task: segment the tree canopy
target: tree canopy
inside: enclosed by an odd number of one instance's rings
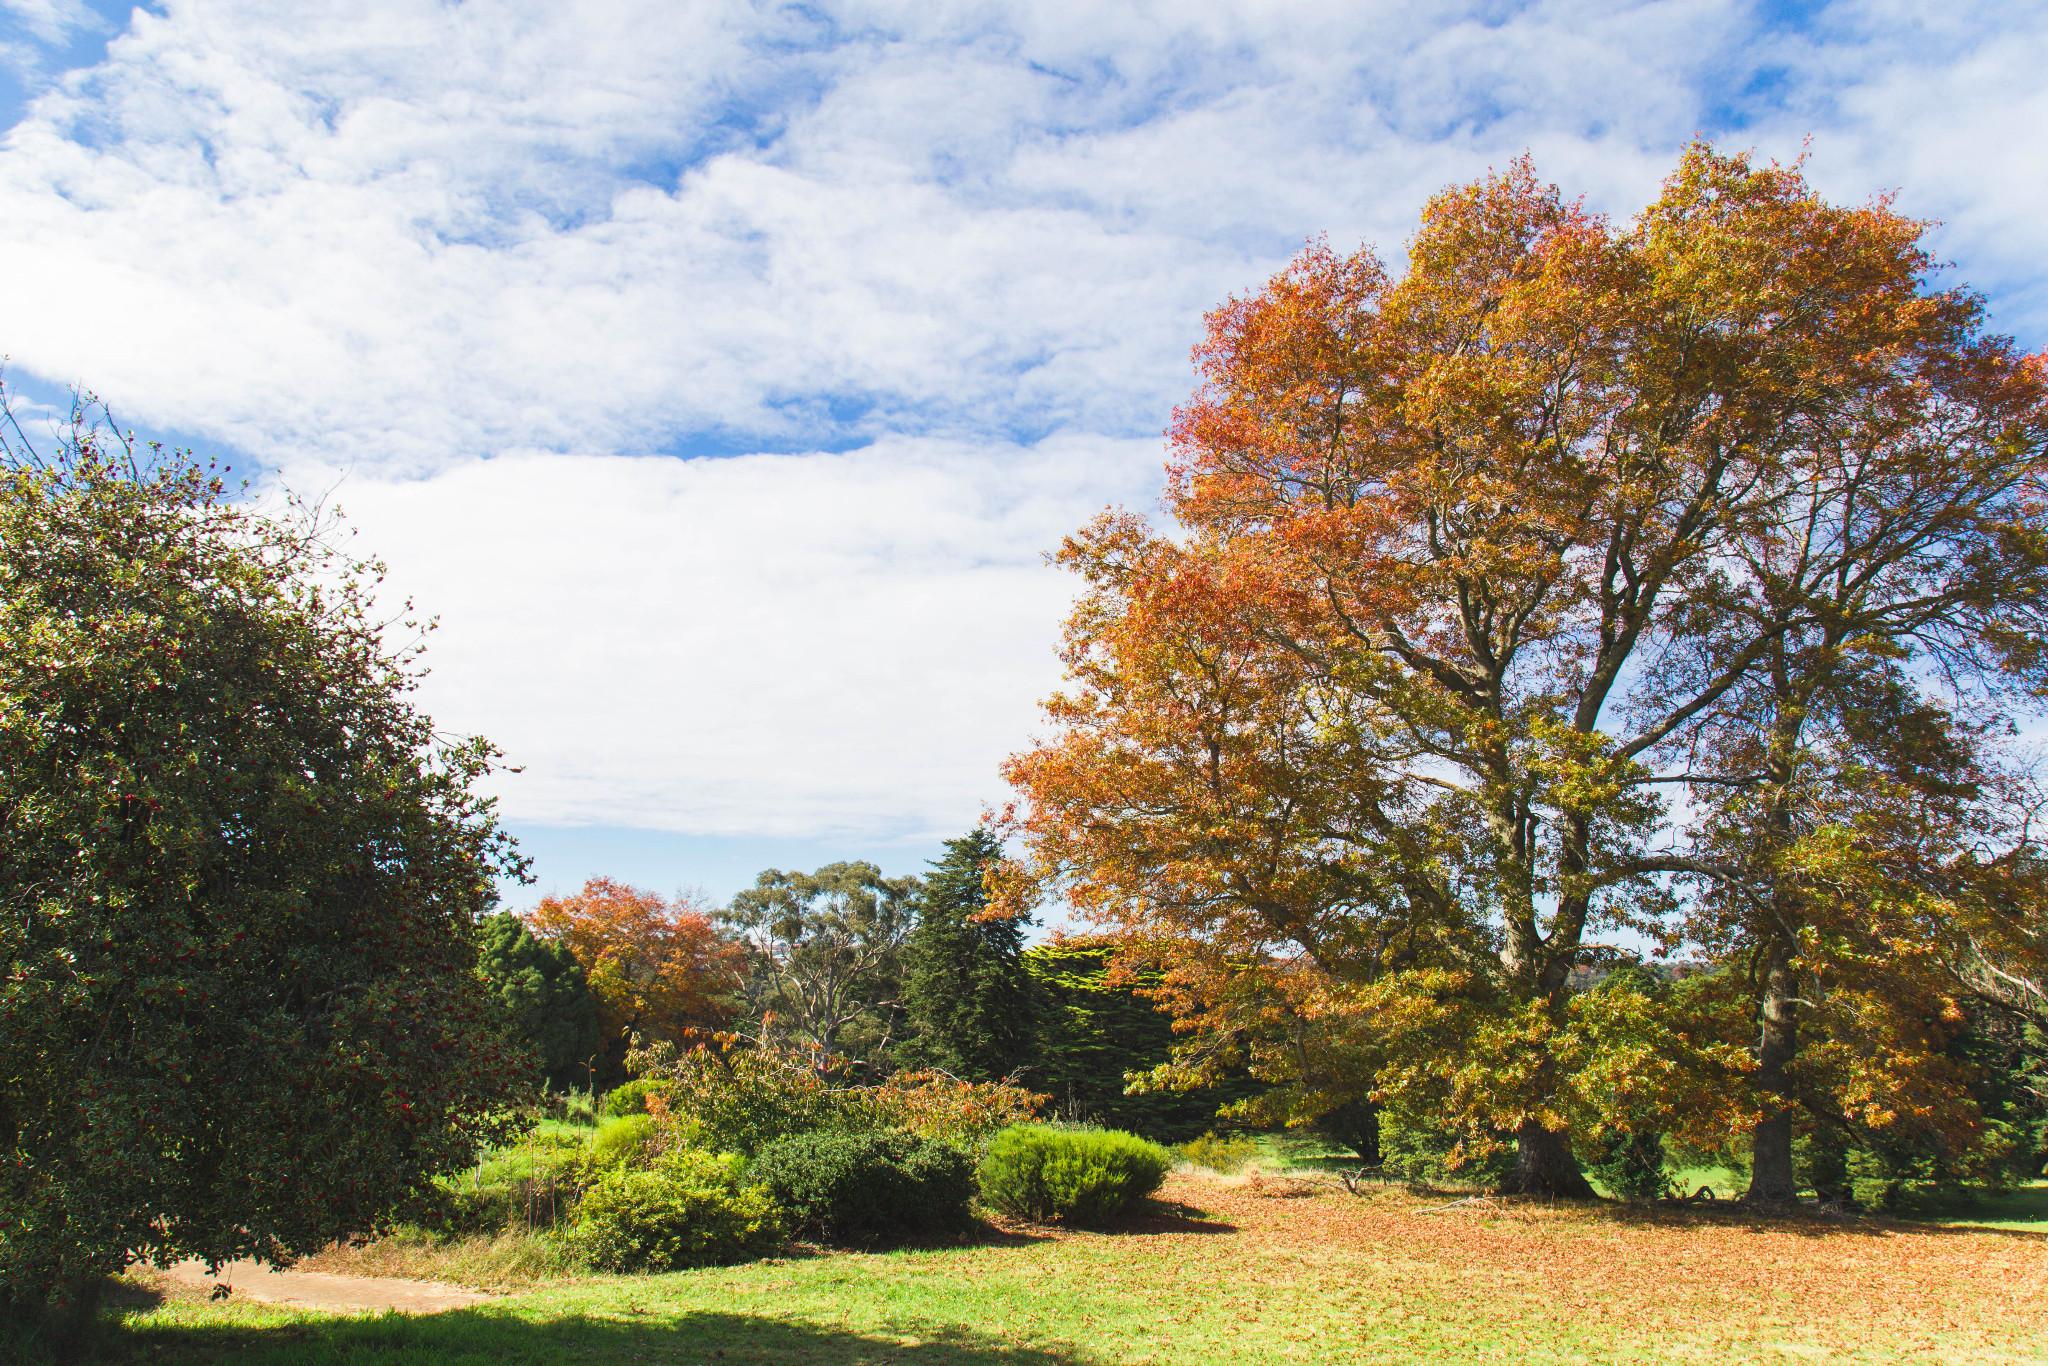
[[[1540,182],[1528,160],[1432,199],[1397,280],[1374,255],[1313,245],[1263,288],[1210,314],[1196,395],[1176,415],[1167,499],[1179,536],[1112,514],[1068,541],[1061,557],[1089,586],[1066,631],[1069,690],[1047,704],[1057,735],[1009,761],[1030,856],[1015,893],[1056,884],[1136,953],[1173,965],[1165,984],[1193,1031],[1181,1057],[1190,1077],[1239,1058],[1278,1082],[1274,1115],[1298,1118],[1370,1096],[1449,1119],[1479,1147],[1513,1136],[1516,1190],[1584,1193],[1569,1141],[1651,1123],[1702,1133],[1754,1129],[1758,1198],[1786,1196],[1794,1127],[1913,1118],[1967,1145],[1978,1129],[1966,1086],[1938,1062],[1969,958],[2037,964],[2037,889],[1997,730],[2042,688],[2048,366],[1986,331],[1978,298],[1937,284],[1919,225],[1880,203],[1842,208],[1815,196],[1798,172],[1695,146],[1640,216],[1617,224]],[[1614,935],[1710,952],[1725,966],[1713,991],[1573,993],[1573,968],[1629,956]]]
[[[946,855],[934,863],[918,899],[915,925],[905,942],[903,1000],[911,1032],[899,1055],[910,1066],[938,1068],[967,1081],[999,1081],[1031,1063],[1035,1054],[1034,993],[1022,960],[1025,921],[1018,917],[987,914],[989,900],[983,874],[1002,859],[1002,845],[984,827],[945,843]]]
[[[216,473],[182,455],[136,446],[98,425],[82,401],[57,449],[43,457],[13,433],[0,472],[0,1208],[0,1279],[17,1310],[68,1297],[89,1305],[99,1280],[136,1258],[289,1261],[343,1236],[370,1232],[507,1131],[508,1107],[532,1087],[478,976],[473,924],[494,900],[494,878],[524,871],[475,786],[494,758],[482,739],[442,740],[407,698],[417,676],[414,647],[393,645],[368,608],[372,569],[329,549],[329,523],[289,503],[268,515],[230,497]]]
[[[538,937],[565,947],[583,967],[590,991],[597,999],[605,1043],[604,1080],[622,1077],[624,1059],[634,1032],[678,1042],[691,1029],[715,1029],[730,1020],[741,986],[741,948],[721,933],[710,912],[685,893],[671,899],[603,877],[594,877],[574,896],[546,896],[524,919]]]
[[[754,887],[736,894],[723,919],[743,936],[752,956],[752,1004],[767,1034],[786,1037],[821,1059],[835,1054],[883,1064],[902,1027],[902,945],[912,926],[921,885],[916,877],[885,878],[876,864],[838,861],[808,874],[771,869],[760,874]]]

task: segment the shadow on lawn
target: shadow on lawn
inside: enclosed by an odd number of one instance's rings
[[[424,1316],[345,1317],[272,1326],[126,1326],[104,1322],[84,1358],[108,1366],[349,1366],[372,1361],[442,1366],[551,1366],[555,1363],[658,1362],[735,1366],[740,1363],[777,1363],[795,1366],[1092,1366],[1100,1359],[1068,1348],[1030,1347],[964,1329],[937,1328],[912,1336],[880,1337],[827,1327],[701,1310],[671,1317],[631,1306],[603,1319],[574,1315],[531,1322],[492,1305]],[[49,1359],[31,1349],[3,1360],[38,1366]]]
[[[1702,1225],[1791,1234],[1798,1237],[1820,1239],[1889,1237],[1902,1232],[1926,1236],[1997,1236],[2048,1243],[2048,1233],[1977,1226],[1950,1226],[1917,1222],[1887,1215],[1831,1214],[1805,1209],[1781,1212],[1749,1208],[1730,1200],[1712,1206],[1656,1207],[1607,1202],[1601,1212],[1614,1221],[1630,1225],[1679,1228]]]

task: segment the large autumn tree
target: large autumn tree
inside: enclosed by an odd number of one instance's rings
[[[132,446],[80,404],[55,448],[39,454],[14,429],[0,461],[0,1210],[0,1306],[26,1316],[57,1300],[88,1312],[103,1279],[134,1260],[258,1258],[281,1266],[339,1237],[372,1232],[512,1128],[512,1105],[531,1092],[530,1061],[508,1043],[478,973],[473,923],[494,901],[495,878],[523,868],[474,786],[493,764],[483,740],[444,740],[408,699],[418,674],[413,643],[391,643],[370,606],[370,570],[330,550],[331,524],[288,505],[257,511],[186,456]]]
[[[566,948],[583,967],[589,991],[598,1003],[605,1054],[594,1065],[610,1080],[623,1075],[624,1060],[634,1033],[678,1043],[690,1029],[717,1029],[731,1019],[741,985],[742,948],[716,926],[712,913],[686,892],[671,898],[600,876],[591,878],[575,895],[545,897],[523,918],[536,936]]]
[[[1364,1093],[1447,1117],[1475,1143],[1513,1135],[1516,1190],[1585,1193],[1569,1139],[1632,1125],[1758,1125],[1760,1153],[1784,1149],[1790,1111],[1840,1100],[1796,1085],[1784,1021],[1812,984],[1819,925],[1858,921],[1853,952],[1910,957],[1933,973],[1975,938],[2030,952],[2011,899],[1985,890],[2017,849],[1963,855],[1997,763],[1979,718],[2041,684],[2043,364],[1986,333],[1975,297],[1936,285],[1919,226],[1881,204],[1828,205],[1797,172],[1692,147],[1656,202],[1622,225],[1567,200],[1524,162],[1431,200],[1398,280],[1372,255],[1312,247],[1264,288],[1211,314],[1196,396],[1177,413],[1167,502],[1181,535],[1112,515],[1069,541],[1061,555],[1090,585],[1067,630],[1070,689],[1048,705],[1058,736],[1010,761],[1033,886],[1054,885],[1169,973],[1168,1000],[1194,1024],[1189,1070],[1245,1056],[1306,1114]],[[1738,991],[1653,998],[1567,989],[1610,931],[1676,938],[1687,906],[1691,930],[1727,955]],[[1829,792],[1911,807],[1913,783],[1949,804],[1910,817],[1958,834],[1911,913],[1857,898],[1857,878],[1905,887],[1903,810],[1837,817]],[[1905,740],[1801,767],[1802,732],[1781,722],[1823,695]],[[1878,1076],[1904,1053],[1866,1047],[1829,1086],[1898,1091]],[[1859,1011],[1868,1043],[1927,1004],[1922,973],[1893,1009]],[[1888,991],[1880,966],[1857,989]]]

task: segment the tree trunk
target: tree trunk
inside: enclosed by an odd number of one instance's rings
[[[1792,1110],[1787,1070],[1797,1050],[1796,1019],[1798,984],[1789,953],[1781,946],[1774,949],[1766,973],[1761,1008],[1757,1085],[1767,1109],[1753,1130],[1752,1180],[1744,1201],[1756,1205],[1787,1205],[1797,1201],[1797,1184],[1792,1161]]]
[[[1534,1120],[1522,1124],[1517,1131],[1517,1158],[1515,1170],[1502,1187],[1502,1193],[1552,1196],[1579,1199],[1594,1199],[1594,1192],[1581,1171],[1564,1134],[1548,1130]]]
[[[52,1354],[57,1366],[70,1366],[85,1361],[97,1323],[98,1311],[105,1285],[105,1276],[87,1275],[72,1280],[65,1286],[64,1301],[50,1319]]]

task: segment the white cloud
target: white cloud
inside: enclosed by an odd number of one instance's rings
[[[420,701],[445,729],[487,734],[527,771],[498,780],[505,815],[519,822],[616,824],[689,833],[938,838],[970,825],[983,804],[1000,800],[995,766],[1032,728],[1035,702],[1057,682],[1054,647],[1071,586],[1040,557],[1071,526],[1076,506],[1143,500],[1157,478],[1153,444],[1096,440],[1053,440],[1032,448],[970,450],[934,441],[888,441],[859,452],[686,461],[530,454],[470,464],[417,483],[348,481],[337,494],[361,540],[389,563],[387,604],[413,591],[441,616]]]
[[[1902,185],[1907,210],[1947,220],[1940,241],[2023,339],[2048,340],[2042,221],[2048,15],[2017,3],[1943,12],[1866,0],[1779,22],[1764,7],[1710,0],[1321,4],[837,3],[805,8],[726,3],[361,0],[287,14],[250,0],[175,0],[109,43],[103,64],[65,77],[0,144],[0,345],[19,373],[90,384],[133,420],[246,450],[309,487],[352,467],[345,495],[406,590],[447,619],[428,696],[447,722],[497,737],[529,771],[505,790],[515,816],[700,830],[951,829],[991,790],[993,760],[1023,738],[1067,587],[1032,558],[1111,497],[1144,500],[1203,309],[1260,281],[1312,232],[1397,253],[1428,193],[1531,148],[1544,171],[1613,212],[1632,211],[1695,131],[1788,157],[1814,132],[1813,176],[1839,199]],[[678,464],[651,453],[848,447],[862,452]],[[12,9],[60,37],[71,0],[24,0]],[[918,632],[951,613],[967,623],[945,651]]]

